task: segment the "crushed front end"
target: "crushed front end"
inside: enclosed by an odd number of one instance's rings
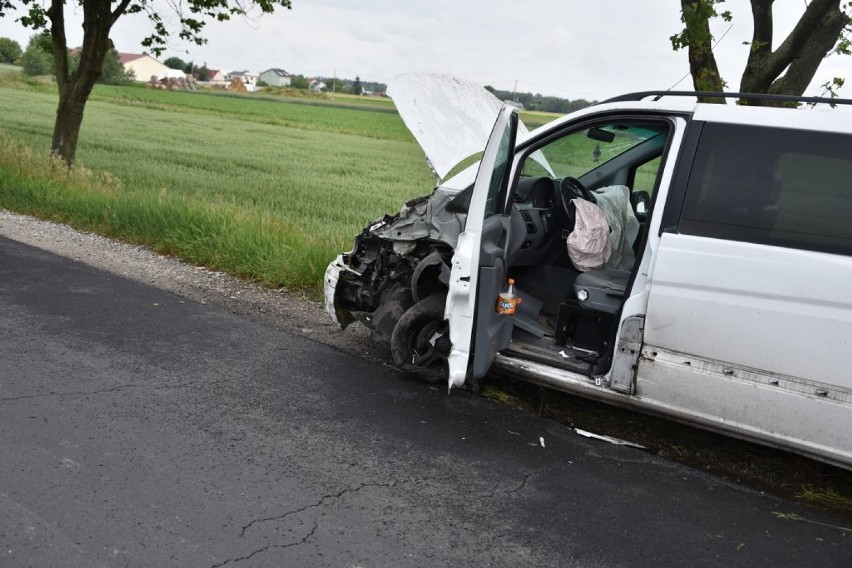
[[[452,253],[464,223],[465,213],[458,205],[452,206],[460,192],[439,187],[432,195],[409,201],[395,217],[387,215],[372,222],[356,237],[353,249],[338,256],[327,268],[324,285],[326,311],[343,328],[356,321],[363,323],[373,332],[374,339],[390,343],[396,364],[411,363],[424,353],[415,345],[411,354],[410,343],[419,341],[409,336],[418,330],[398,329],[400,323],[415,319],[414,326],[424,326],[429,318],[443,320],[443,311],[438,316],[438,308],[446,294]],[[434,348],[440,333],[433,330],[425,340],[429,349]],[[430,321],[430,330],[436,322]]]

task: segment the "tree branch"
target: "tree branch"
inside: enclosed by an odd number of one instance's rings
[[[774,30],[773,26],[772,7],[775,0],[752,0],[751,3],[754,28],[751,46],[751,53],[749,59],[756,53],[765,52],[771,52],[773,35]]]
[[[101,73],[104,58],[109,48],[109,33],[113,23],[110,0],[86,0],[83,4],[84,17],[83,26],[84,33],[80,61],[75,79],[75,88],[79,88],[90,92],[93,85]]]
[[[687,43],[688,59],[694,87],[696,91],[713,91],[720,92],[724,90],[724,82],[721,78],[713,50],[712,41],[709,25],[710,11],[706,10],[701,4],[691,0],[681,0],[683,18],[687,28],[688,38]],[[724,99],[709,99],[701,97],[699,102],[719,102],[724,104]]]
[[[807,7],[803,15],[794,28],[775,51],[771,51],[771,1],[763,0],[751,0],[755,22],[755,37],[758,37],[758,22],[760,22],[761,34],[766,32],[766,19],[770,19],[769,26],[770,34],[766,42],[760,45],[753,45],[740,88],[745,92],[765,92],[773,80],[781,74],[805,49],[815,29],[821,26],[821,22],[827,17],[846,16],[840,9],[840,0],[813,0]],[[836,40],[843,26],[837,30]]]
[[[771,84],[768,93],[803,93],[813,77],[825,56],[835,44],[842,30],[849,23],[849,19],[843,12],[837,11],[826,14],[814,29],[796,57],[792,59],[786,73]]]
[[[51,22],[50,32],[51,36],[51,46],[54,62],[54,72],[60,92],[69,85],[69,67],[67,41],[65,32],[64,9],[64,4],[63,0],[51,0],[51,5],[47,12],[47,14]]]
[[[121,1],[114,11],[113,11],[111,15],[112,17],[112,21],[111,25],[114,24],[117,19],[123,15],[132,1],[133,0],[121,0]]]

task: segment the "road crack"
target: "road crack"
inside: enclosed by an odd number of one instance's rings
[[[257,555],[272,549],[284,549],[302,545],[306,543],[315,533],[319,526],[317,522],[314,522],[314,526],[308,534],[299,541],[285,544],[275,544],[266,546],[260,549],[256,550],[245,556],[229,559],[214,565],[210,568],[220,568],[228,564],[240,562],[246,560],[248,560]]]
[[[506,495],[519,493],[521,491],[526,488],[527,484],[532,477],[545,474],[556,466],[549,466],[540,470],[534,471],[524,475],[523,479],[515,487],[506,489],[497,489],[491,492],[481,494],[482,496],[494,498],[498,495]]]
[[[289,511],[279,515],[263,518],[253,520],[243,527],[240,533],[240,537],[244,537],[247,531],[256,524],[275,521],[279,521],[302,512],[320,507],[324,505],[326,501],[340,498],[349,493],[359,492],[364,489],[373,487],[386,488],[394,487],[396,484],[395,480],[388,483],[367,483],[351,489],[347,488],[337,493],[324,495],[315,503],[307,505],[295,510]]]

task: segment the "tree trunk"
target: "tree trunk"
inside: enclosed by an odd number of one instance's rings
[[[105,40],[103,49],[87,56],[85,52],[82,53],[79,67],[70,77],[66,76],[66,83],[59,85],[59,100],[53,134],[51,151],[62,158],[69,166],[74,163],[79,133],[82,123],[85,105],[96,81],[100,77],[102,64],[109,44]],[[84,61],[84,57],[88,57],[88,61]]]
[[[720,74],[713,50],[712,42],[713,38],[709,28],[710,7],[694,0],[681,0],[682,13],[689,33],[688,50],[688,58],[695,91],[723,92],[725,84]],[[725,104],[725,99],[717,97],[699,97],[699,102],[705,102]]]
[[[59,93],[59,100],[51,147],[52,153],[61,157],[69,167],[74,162],[85,105],[95,83],[101,74],[104,59],[110,48],[109,33],[116,19],[124,13],[131,0],[122,0],[114,11],[111,11],[111,0],[88,0],[81,2],[84,15],[83,27],[84,33],[79,64],[74,72],[70,73],[64,18],[64,0],[51,0],[51,8],[46,12],[51,21],[51,35],[55,66],[55,72]]]
[[[83,113],[87,97],[81,98],[77,93],[77,89],[69,88],[64,96],[60,96],[54,127],[51,149],[52,153],[61,157],[66,164],[70,166],[75,158],[79,133],[83,118]]]

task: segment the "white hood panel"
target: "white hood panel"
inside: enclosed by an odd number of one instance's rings
[[[503,103],[487,90],[471,81],[443,73],[417,73],[397,76],[388,86],[388,95],[392,98],[401,117],[425,153],[432,169],[440,178],[444,178],[450,170],[462,160],[478,152],[483,151]],[[526,138],[527,129],[519,125],[518,139]]]

